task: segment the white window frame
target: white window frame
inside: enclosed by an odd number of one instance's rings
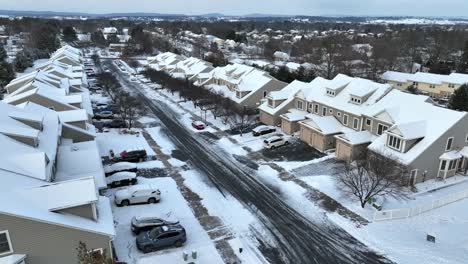
[[[0,256],[2,256],[10,254],[14,252],[13,246],[11,242],[11,237],[10,239],[9,231],[7,230],[2,230],[1,232],[0,230],[0,234],[6,234],[7,241],[9,246],[10,251],[6,252],[0,253]]]
[[[333,109],[330,109],[328,110],[329,114],[333,114]]]
[[[353,129],[358,129],[359,127],[359,119],[357,118],[353,118]]]
[[[299,100],[297,100],[296,103],[296,108],[300,110],[304,110],[303,105],[303,101]],[[302,107],[299,107],[299,103],[301,106]]]
[[[398,137],[393,135],[387,134],[387,147],[388,147],[395,150],[400,151],[401,151],[403,144],[403,142],[404,140]],[[399,142],[398,147],[394,145],[396,145],[397,139]],[[393,138],[393,142],[391,142],[392,140]]]
[[[451,151],[453,147],[453,145],[454,137],[449,137],[446,142],[446,146],[445,151]],[[448,148],[448,144],[450,140],[450,143],[451,141],[450,148]]]
[[[383,135],[383,134],[387,129],[388,131],[388,126],[385,125],[381,123],[378,123],[377,129],[376,133],[377,132],[376,134],[378,135]],[[385,127],[386,127],[385,131],[384,129],[382,129],[382,133],[380,134],[379,133],[379,128],[380,126]]]
[[[341,112],[337,112],[337,116],[340,117],[341,117]],[[467,136],[468,138],[468,133]]]
[[[314,113],[319,114],[319,109],[320,111],[319,106],[318,104],[314,104]]]
[[[324,106],[322,106],[322,116],[326,116],[327,114],[328,108]]]
[[[344,114],[343,117],[343,123],[346,127],[348,125],[349,117],[347,114]],[[345,121],[346,119],[346,123]]]
[[[373,120],[369,118],[366,118],[366,125],[372,127],[372,124]],[[368,123],[369,120],[369,125]]]

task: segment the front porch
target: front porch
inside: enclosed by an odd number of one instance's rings
[[[439,157],[440,162],[439,163],[439,168],[437,176],[438,179],[444,180],[449,177],[451,177],[457,174],[467,175],[468,167],[468,147],[464,147],[461,151],[451,151],[445,153]]]

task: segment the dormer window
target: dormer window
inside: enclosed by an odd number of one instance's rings
[[[334,90],[327,89],[327,90],[326,92],[328,96],[335,97],[336,93]]]
[[[356,97],[352,96],[351,98],[351,102],[355,104],[361,104],[362,102],[361,98]]]
[[[387,145],[388,147],[398,151],[401,151],[402,145],[402,140],[399,138],[392,135],[387,135]]]
[[[268,106],[270,107],[274,107],[273,100],[272,99],[268,99]]]

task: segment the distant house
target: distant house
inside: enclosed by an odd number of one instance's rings
[[[211,63],[202,60],[194,57],[191,57],[184,60],[180,61],[176,63],[174,68],[171,69],[170,73],[173,77],[191,80],[200,74],[205,73],[209,73],[214,69]]]
[[[421,93],[437,99],[448,99],[454,92],[457,89],[462,85],[468,83],[468,74],[452,73],[449,75],[443,75],[430,73],[418,72],[414,74],[389,71],[382,74],[382,79],[397,89],[404,90],[411,86],[417,88]]]
[[[149,57],[147,58],[148,66],[149,67],[155,70],[160,71],[165,71],[166,73],[170,73],[175,67],[177,63],[184,60],[185,58],[179,55],[170,52],[166,52],[164,53],[158,54],[157,56],[153,57]]]

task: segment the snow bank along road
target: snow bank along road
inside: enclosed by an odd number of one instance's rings
[[[134,91],[139,98],[160,120],[170,133],[168,135],[178,149],[186,154],[191,164],[198,169],[205,175],[218,187],[232,195],[258,216],[270,232],[276,243],[283,263],[303,264],[344,264],[353,263],[360,264],[391,263],[390,261],[370,250],[363,244],[350,235],[344,230],[334,225],[318,225],[308,220],[289,206],[273,191],[260,182],[253,173],[233,159],[229,155],[211,147],[210,143],[197,133],[192,133],[181,124],[170,108],[163,103],[148,99],[135,84],[130,82],[112,65],[121,82]]]

